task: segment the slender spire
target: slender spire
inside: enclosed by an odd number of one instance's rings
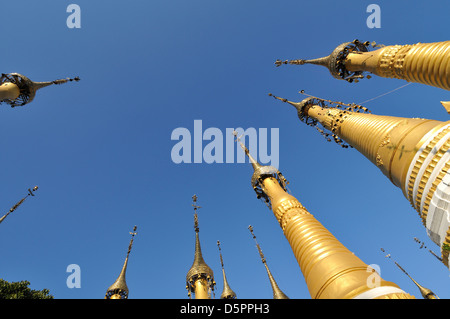
[[[409,118],[388,116],[360,113],[368,111],[355,104],[345,104],[341,102],[332,102],[322,99],[309,97],[302,101],[301,120],[306,123],[316,127],[323,135],[330,136],[341,146],[355,148],[381,170],[381,171],[395,186],[399,187],[412,206],[419,214],[431,240],[441,248],[442,261],[445,266],[450,267],[450,188],[447,186],[450,182],[448,154],[450,150],[450,121],[446,122],[421,118]],[[344,109],[344,105],[351,105]]]
[[[223,279],[223,289],[222,293],[220,297],[222,299],[236,299],[236,294],[230,287],[227,280],[225,272],[222,254],[221,252],[220,241],[217,241],[217,245],[219,250],[221,266],[222,267]]]
[[[268,275],[269,279],[273,292],[273,299],[289,299],[281,290],[275,280],[271,272],[270,271],[266,261],[266,259],[259,244],[256,239],[256,237],[253,232],[253,228],[250,224],[248,228],[249,229],[256,244],[261,260],[265,267]]]
[[[17,209],[29,196],[35,196],[34,193],[38,188],[38,186],[36,186],[31,189],[29,187],[27,195],[24,197],[11,208],[5,215],[0,218],[0,223],[1,223],[5,220],[7,216]]]
[[[259,174],[256,179],[260,189],[254,188],[258,195],[268,199],[272,211],[292,249],[302,272],[312,298],[319,299],[409,299],[414,298],[399,288],[396,284],[380,279],[378,285],[373,287],[367,285],[372,277],[379,274],[369,271],[370,267],[357,257],[341,243],[321,224],[307,210],[294,196],[288,194],[276,175],[270,174]],[[259,249],[262,260],[266,260],[260,249]],[[263,165],[259,170],[264,169]]]
[[[188,291],[188,296],[190,297],[192,292],[194,293],[196,299],[205,299],[209,298],[212,291],[214,294],[214,288],[215,284],[213,272],[211,268],[207,265],[203,258],[201,248],[199,237],[199,231],[197,210],[202,207],[197,205],[197,201],[198,197],[194,194],[192,198],[193,199],[194,215],[194,226],[196,238],[195,239],[195,248],[194,261],[186,276],[186,288]]]
[[[0,78],[0,87],[7,85],[12,85],[17,88],[17,93],[4,96],[0,93],[0,103],[4,102],[12,106],[10,107],[22,106],[29,103],[33,101],[38,90],[51,85],[60,85],[68,82],[75,81],[77,82],[80,81],[80,77],[62,79],[46,82],[35,82],[31,80],[27,77],[21,74],[15,73],[8,74],[2,74]]]
[[[270,200],[266,193],[263,190],[263,186],[261,182],[263,176],[271,176],[275,178],[283,189],[287,191],[287,186],[289,183],[284,177],[279,170],[272,166],[264,166],[259,164],[251,155],[249,151],[245,145],[241,142],[238,136],[236,130],[232,133],[236,138],[236,142],[238,142],[246,155],[248,156],[253,168],[254,172],[251,179],[251,183],[253,188],[256,193],[258,199],[261,199],[270,209]]]
[[[424,299],[439,299],[436,295],[435,293],[434,293],[429,289],[422,286],[415,281],[404,269],[404,268],[399,265],[396,261],[391,258],[391,254],[388,254],[384,257],[391,259],[398,268],[405,274],[409,277],[418,288]],[[386,252],[382,247],[381,250],[383,253],[387,253]]]
[[[105,295],[105,299],[128,299],[129,294],[129,290],[126,283],[126,272],[130,253],[132,248],[134,237],[136,234],[137,226],[134,226],[133,230],[134,231],[130,232],[131,238],[125,260],[124,264],[118,277],[114,283],[108,288]]]
[[[446,41],[431,43],[420,43],[409,45],[393,45],[387,46],[356,40],[341,44],[328,56],[322,58],[307,60],[302,59],[292,60],[278,60],[274,63],[277,67],[284,64],[297,65],[312,64],[324,66],[328,69],[334,78],[345,80],[349,82],[356,82],[364,77],[371,78],[365,73],[371,73],[378,76],[386,78],[395,78],[405,80],[409,82],[424,84],[448,90],[450,90],[450,74],[447,66],[450,61],[450,55],[447,53],[450,48],[450,41]],[[371,45],[374,50],[369,50]]]

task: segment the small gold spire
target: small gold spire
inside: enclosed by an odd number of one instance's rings
[[[194,261],[186,276],[186,288],[188,291],[188,296],[190,297],[192,292],[194,293],[196,299],[210,299],[210,292],[214,293],[214,288],[215,284],[213,271],[205,262],[202,255],[200,242],[199,238],[199,234],[198,219],[197,210],[202,207],[197,205],[197,201],[198,197],[194,194],[192,198],[193,199],[194,215],[195,243],[195,248]]]
[[[266,269],[273,292],[273,299],[289,299],[281,290],[277,284],[271,272],[270,271],[266,261],[266,259],[263,253],[261,248],[256,239],[256,237],[253,232],[253,228],[250,224],[248,228],[249,229],[255,242],[261,259]]]
[[[429,289],[422,286],[415,281],[396,261],[391,258],[391,254],[388,254],[384,257],[391,259],[394,263],[403,273],[409,277],[418,288],[424,299],[439,299],[435,293],[434,293]],[[381,250],[383,253],[387,253],[386,252],[382,247]]]
[[[36,186],[32,188],[34,189],[28,189],[28,194],[13,206],[5,215],[0,218],[0,223],[1,223],[5,220],[7,216],[17,209],[28,197],[29,196],[35,196],[34,193],[38,188],[38,186]]]
[[[136,234],[137,226],[134,226],[133,231],[134,232],[130,232],[131,238],[125,260],[123,266],[119,275],[115,282],[108,288],[105,295],[105,299],[128,299],[129,294],[129,290],[126,283],[126,272],[130,253],[133,245],[134,237]]]
[[[221,252],[220,241],[217,241],[217,245],[219,250],[221,266],[222,267],[223,279],[224,284],[222,293],[220,297],[222,299],[236,299],[236,294],[230,287],[227,280],[225,272],[222,254]]]
[[[32,81],[27,77],[21,74],[17,73],[11,73],[9,74],[1,74],[0,79],[0,103],[4,102],[10,105],[11,107],[22,106],[31,102],[32,102],[35,97],[37,91],[42,88],[52,85],[58,85],[73,81],[80,82],[80,77],[62,79],[46,82],[36,82]],[[6,85],[13,85],[13,87],[17,88],[17,92],[6,95],[1,94],[2,89],[6,89]]]

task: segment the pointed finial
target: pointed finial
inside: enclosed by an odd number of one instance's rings
[[[415,281],[398,263],[394,260],[392,260],[397,267],[406,275],[409,277],[418,288],[422,295],[424,299],[439,299],[431,290],[422,286]],[[388,254],[384,256],[387,258],[392,259],[391,254]],[[382,253],[386,253],[385,249],[381,248]]]
[[[262,166],[251,156],[251,155],[248,149],[242,142],[240,139],[243,136],[238,136],[238,134],[235,130],[231,133],[235,136],[236,140],[240,145],[244,152],[247,156],[254,169],[255,170],[256,170]]]
[[[126,283],[126,273],[129,257],[132,247],[134,241],[134,237],[137,233],[137,226],[134,226],[133,230],[134,231],[130,232],[131,238],[128,248],[124,264],[118,277],[114,283],[108,288],[105,295],[105,299],[128,299],[129,291],[128,287]]]
[[[25,201],[28,196],[35,196],[34,193],[38,188],[38,186],[36,186],[31,189],[29,187],[28,192],[28,194],[13,206],[5,215],[0,218],[0,223],[1,223],[5,220],[7,216],[13,212]]]
[[[249,229],[255,242],[261,259],[266,269],[273,292],[273,298],[276,299],[289,299],[281,290],[278,286],[273,276],[268,267],[265,256],[264,255],[261,248],[256,239],[256,237],[253,232],[253,228],[250,224],[248,228]]]
[[[218,239],[217,244],[219,250],[220,258],[220,260],[222,269],[224,286],[223,289],[220,299],[236,299],[236,294],[230,287],[227,280],[225,273],[223,259],[221,251],[220,242]]]
[[[53,81],[43,82],[35,82],[31,80],[27,77],[21,74],[17,73],[12,73],[8,74],[2,74],[0,78],[0,85],[8,82],[17,85],[20,91],[19,95],[16,99],[12,100],[7,99],[0,102],[10,103],[11,107],[22,106],[29,103],[33,100],[35,96],[37,91],[42,88],[52,85],[60,85],[65,83],[74,81],[77,82],[81,80],[78,76],[73,78],[59,79]]]
[[[198,220],[197,210],[202,207],[196,204],[198,199],[197,195],[193,194],[195,195],[192,196],[193,202],[192,206],[194,207],[194,226],[195,232],[199,233]]]
[[[361,42],[356,39],[355,41],[343,43],[334,49],[329,56],[313,59],[305,60],[307,59],[287,60],[276,60],[275,62],[276,68],[284,64],[299,65],[310,64],[323,66],[327,68],[333,77],[351,82],[357,82],[360,78],[364,78],[363,72],[359,71],[352,72],[347,70],[345,65],[345,61],[349,53],[366,52],[371,44],[369,41]]]
[[[240,145],[246,155],[248,156],[251,163],[254,171],[251,180],[251,184],[253,188],[256,193],[258,199],[262,199],[270,209],[270,200],[263,190],[263,187],[261,183],[264,178],[272,177],[276,179],[282,188],[286,191],[288,182],[287,181],[278,169],[272,166],[265,166],[261,165],[251,156],[249,151],[245,145],[241,142],[237,132],[234,130],[232,134],[236,137],[236,142],[240,143]]]

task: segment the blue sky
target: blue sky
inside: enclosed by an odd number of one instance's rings
[[[405,291],[420,297],[415,285],[379,250],[383,248],[422,285],[431,289],[441,298],[449,298],[450,272],[412,239],[416,236],[437,253],[440,249],[428,239],[419,217],[402,194],[378,169],[354,149],[343,149],[333,143],[329,143],[312,128],[301,123],[292,107],[268,97],[268,92],[293,100],[301,100],[300,89],[319,97],[351,103],[362,102],[404,85],[402,80],[374,78],[353,84],[333,79],[325,68],[314,66],[273,66],[276,59],[314,58],[327,55],[339,44],[356,39],[389,45],[448,40],[448,5],[440,1],[351,1],[341,2],[325,0],[311,1],[147,1],[19,1],[0,3],[4,29],[1,73],[19,72],[38,82],[78,76],[82,81],[43,89],[32,104],[13,109],[6,105],[1,106],[0,208],[6,213],[34,184],[40,189],[0,225],[0,277],[9,281],[29,280],[31,289],[47,289],[58,299],[101,298],[120,273],[134,224],[138,227],[127,271],[127,281],[131,298],[187,298],[185,276],[194,258],[194,239],[192,195],[198,195],[200,236],[204,258],[216,274],[216,299],[222,291],[221,267],[216,242],[220,241],[229,284],[239,298],[273,298],[270,284],[247,226],[251,224],[279,287],[291,298],[311,298],[290,247],[272,213],[255,195],[250,184],[252,169],[248,163],[176,164],[171,159],[173,129],[183,127],[193,132],[194,120],[202,120],[203,130],[213,127],[225,132],[227,128],[279,128],[279,169],[290,182],[289,189],[315,217],[364,262],[379,265],[383,279],[395,282]],[[449,100],[449,92],[419,84],[411,85],[365,104],[374,114],[449,120],[449,116],[439,102]],[[381,7],[381,29],[371,29],[366,26],[367,6],[375,2]],[[81,7],[81,29],[68,29],[66,7],[73,2]],[[68,288],[66,284],[69,264],[78,264],[81,270],[81,288]]]

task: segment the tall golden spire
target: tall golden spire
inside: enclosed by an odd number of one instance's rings
[[[281,290],[277,284],[273,276],[268,267],[265,256],[264,255],[261,248],[256,239],[256,237],[253,232],[253,228],[250,224],[248,228],[249,229],[255,242],[261,259],[266,269],[272,289],[273,293],[273,299],[289,299]]]
[[[28,189],[28,194],[13,206],[5,215],[0,218],[0,223],[1,223],[5,220],[7,216],[17,209],[28,197],[29,196],[35,196],[34,193],[38,188],[38,186],[36,186],[32,189]]]
[[[222,256],[220,244],[220,241],[217,241],[217,245],[219,250],[221,266],[222,267],[223,279],[223,289],[222,293],[220,297],[222,299],[236,299],[236,294],[230,287],[227,280],[224,268],[223,258]]]
[[[342,299],[361,298],[372,299],[376,298],[395,299],[399,298],[404,299],[414,298],[399,288],[396,284],[384,280],[367,265],[363,262],[344,246],[321,224],[309,213],[295,197],[287,193],[285,180],[276,168],[268,166],[262,166],[255,170],[252,177],[252,185],[259,198],[263,198],[271,208],[285,235],[291,247],[306,281],[312,299]],[[241,143],[242,148],[246,147]]]
[[[0,79],[0,103],[4,102],[10,105],[11,107],[22,106],[29,103],[33,100],[35,96],[37,91],[42,88],[52,85],[58,85],[72,81],[78,81],[81,79],[79,77],[63,79],[56,80],[48,82],[36,82],[32,81],[25,76],[17,73],[12,73],[8,74],[1,74]]]
[[[418,288],[420,292],[424,299],[439,299],[436,295],[435,293],[434,293],[429,289],[422,286],[415,281],[395,260],[393,260],[394,264],[405,274],[409,277]],[[384,257],[391,259],[391,254],[388,254]],[[382,248],[381,247],[381,251],[385,253],[387,252]]]
[[[203,258],[200,245],[199,234],[198,219],[197,210],[202,207],[197,206],[197,201],[198,197],[195,195],[191,198],[193,198],[194,216],[194,226],[196,238],[195,241],[195,252],[194,261],[186,276],[186,288],[188,291],[189,298],[193,292],[196,299],[210,299],[211,290],[213,293],[215,284],[213,271],[206,263]]]
[[[129,255],[131,251],[134,239],[134,237],[137,233],[136,232],[137,226],[134,226],[133,231],[134,232],[130,232],[131,238],[128,248],[127,254],[121,271],[118,277],[114,283],[108,288],[105,295],[105,299],[128,299],[129,294],[129,290],[126,283],[126,272],[128,263]]]
[[[450,62],[450,41],[437,42],[433,43],[419,43],[411,45],[398,45],[384,46],[373,51],[369,51],[370,45],[374,48],[381,46],[374,43],[355,41],[344,43],[338,46],[329,56],[317,59],[307,60],[289,60],[284,61],[278,60],[275,63],[277,67],[283,64],[292,64],[296,65],[311,64],[321,65],[327,67],[333,77],[351,82],[364,78],[364,73],[369,72],[381,77],[402,79],[411,82],[420,83],[445,89],[450,91],[450,70],[448,66]],[[366,78],[370,78],[369,74]]]
[[[450,184],[450,121],[445,122],[418,118],[406,118],[359,113],[360,106],[353,104],[350,108],[340,109],[344,104],[340,102],[333,102],[334,106],[322,99],[310,97],[299,103],[288,102],[296,107],[300,120],[317,128],[325,134],[331,134],[336,142],[344,142],[356,149],[374,164],[388,177],[391,182],[402,190],[404,195],[419,214],[430,238],[441,248],[442,258],[444,264],[449,268],[450,236],[450,188],[446,185]],[[324,129],[331,133],[326,133],[316,125],[320,124]],[[275,96],[279,100],[286,102],[287,100]]]

